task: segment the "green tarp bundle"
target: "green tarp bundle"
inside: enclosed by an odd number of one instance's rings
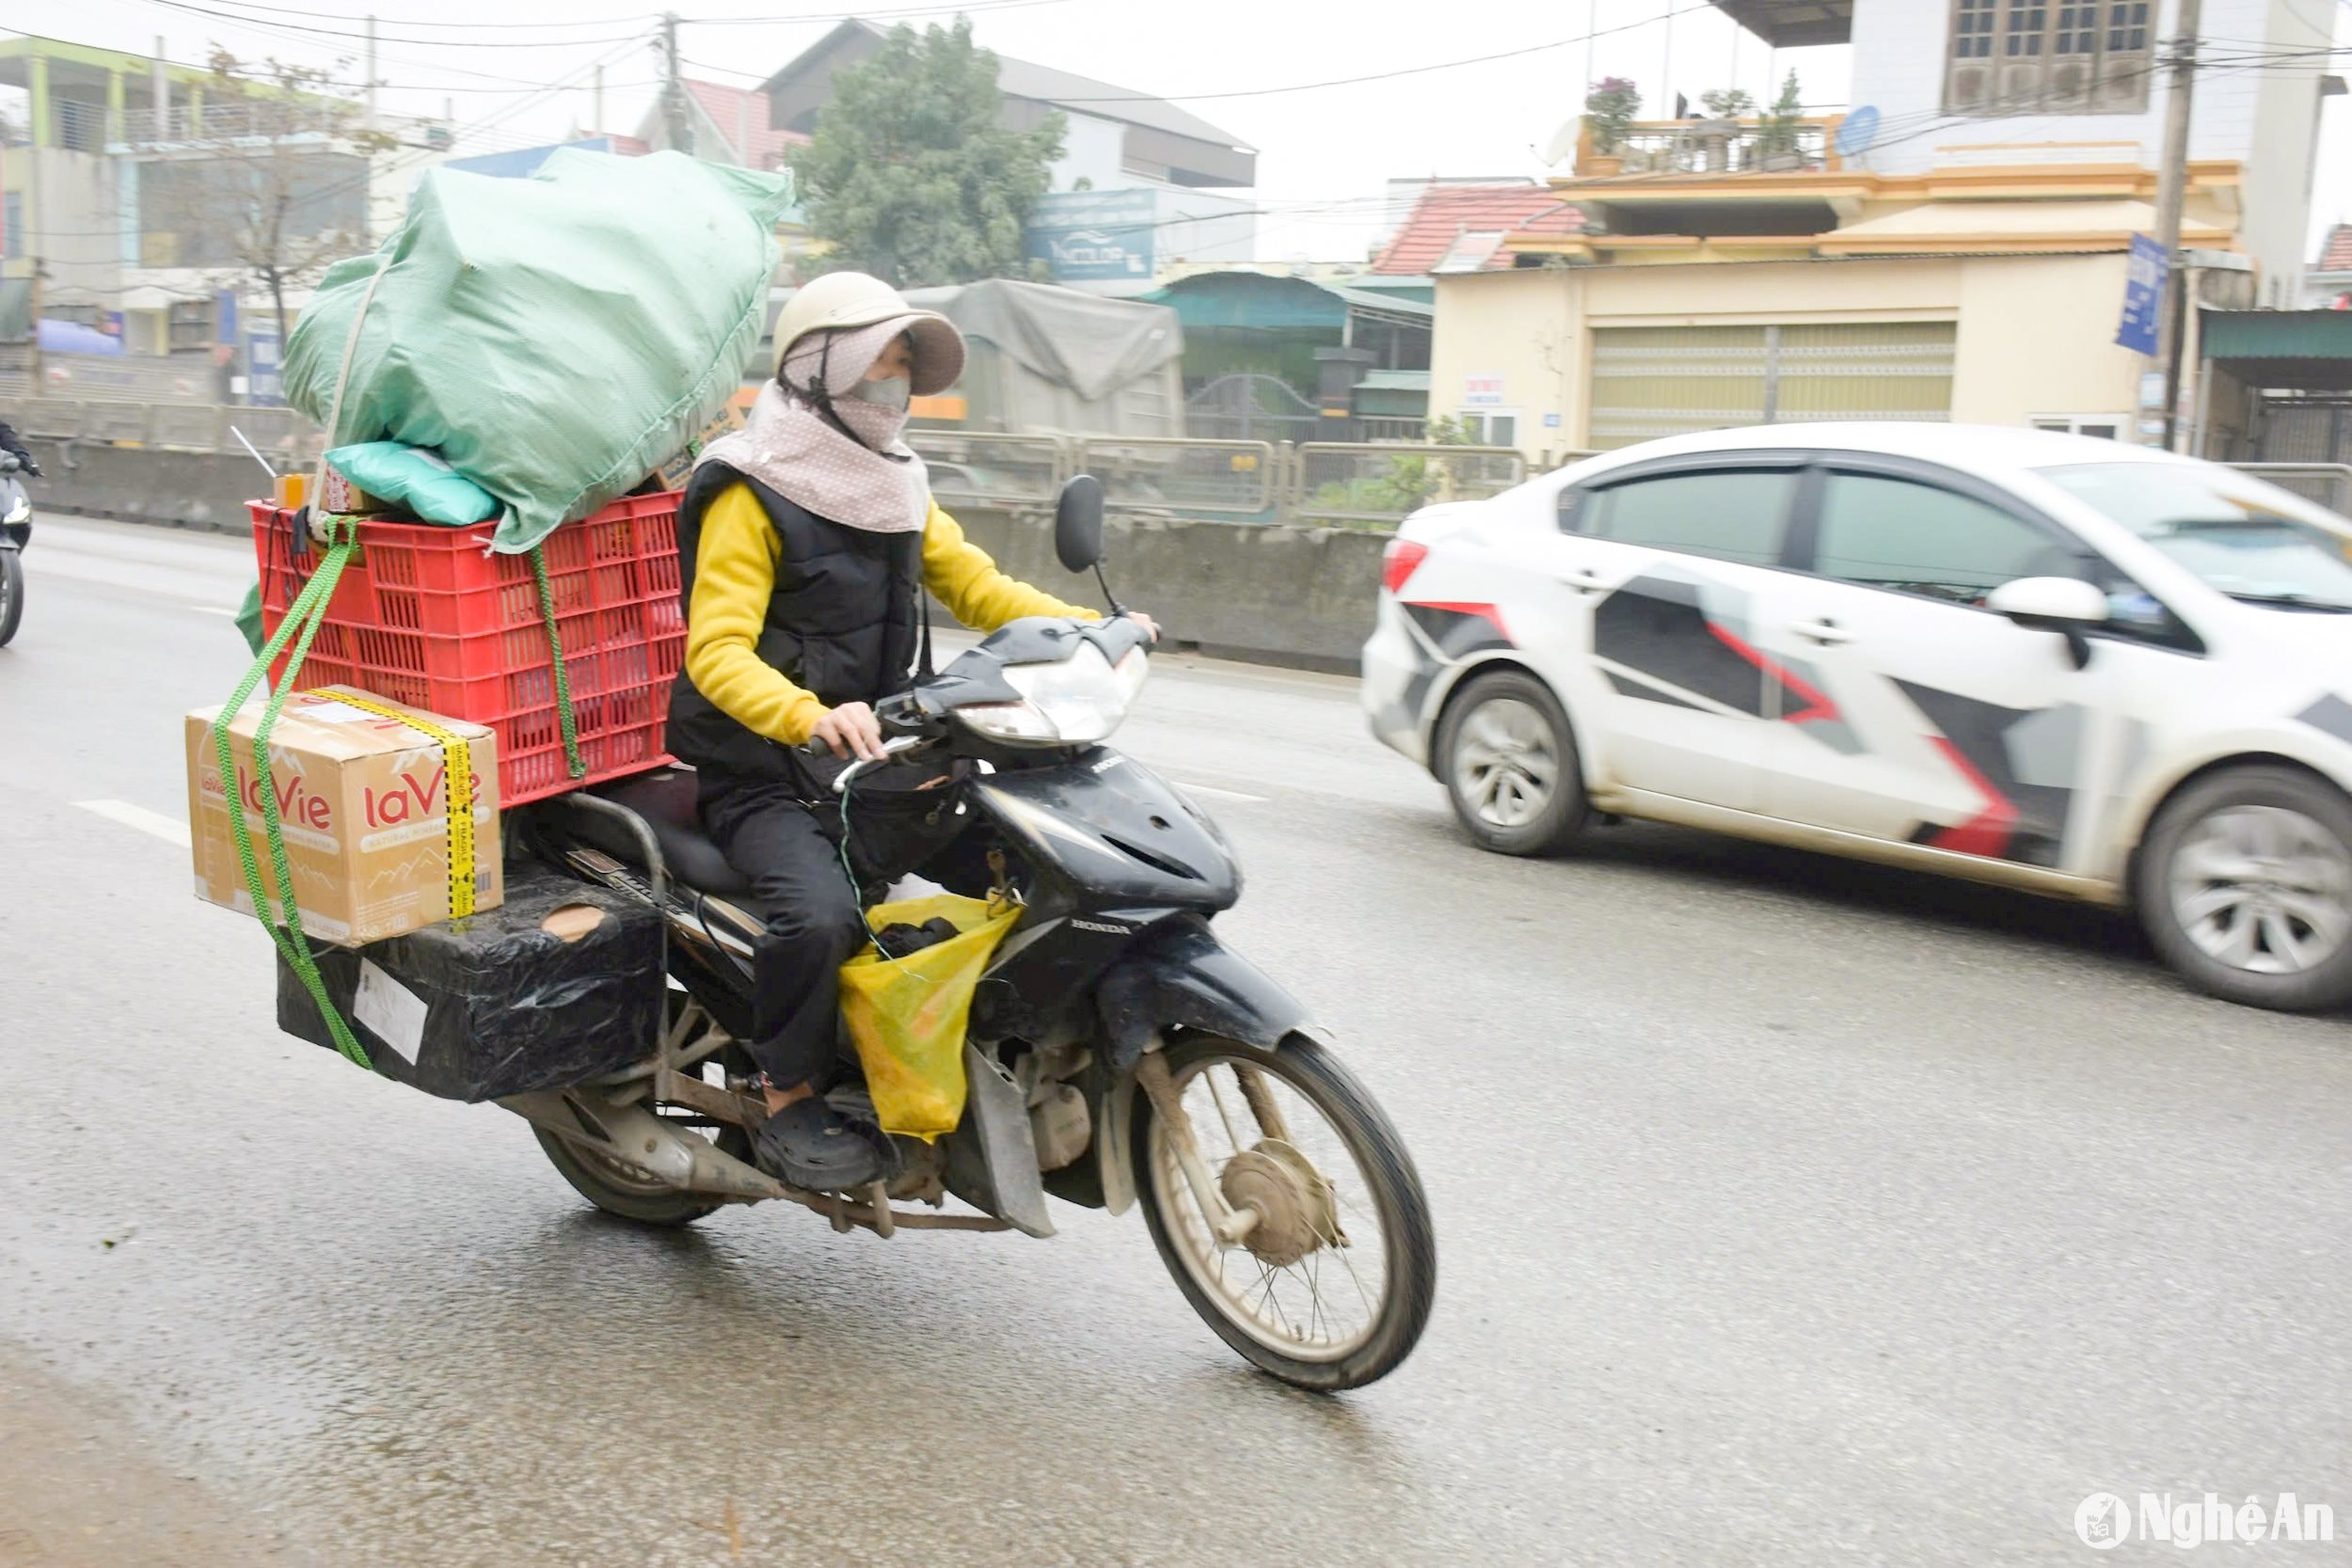
[[[287,402],[328,429],[329,445],[386,439],[437,450],[454,469],[508,504],[494,547],[516,553],[625,493],[687,445],[735,392],[759,336],[778,252],[771,226],[793,199],[791,180],[661,151],[641,159],[564,149],[524,182],[435,168],[422,176],[403,223],[376,254],[332,267],[290,338],[283,372]],[[338,417],[330,419],[354,321],[365,307]]]

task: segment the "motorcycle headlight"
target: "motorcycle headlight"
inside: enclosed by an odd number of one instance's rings
[[[1024,699],[1015,703],[974,705],[955,709],[955,716],[982,735],[1015,745],[1089,744],[1106,738],[1120,725],[1147,674],[1148,661],[1142,648],[1132,649],[1114,667],[1099,648],[1088,641],[1067,659],[1053,662],[1015,665],[1004,669],[1004,678]]]
[[[6,524],[14,524],[26,521],[30,518],[31,513],[28,498],[21,490],[15,497],[4,519]]]

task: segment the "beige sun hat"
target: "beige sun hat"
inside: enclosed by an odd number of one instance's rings
[[[774,334],[774,372],[780,372],[787,356],[797,341],[816,331],[860,328],[902,321],[913,341],[912,391],[916,395],[932,395],[951,388],[961,376],[967,354],[961,329],[939,312],[913,308],[897,290],[872,276],[853,271],[822,275],[798,290],[778,317]]]

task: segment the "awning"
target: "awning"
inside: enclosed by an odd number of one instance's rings
[[[2352,312],[2319,309],[2294,311],[2205,309],[2201,311],[2200,354],[2242,385],[2255,389],[2352,392]]]

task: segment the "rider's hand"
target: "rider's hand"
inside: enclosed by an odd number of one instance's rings
[[[1137,623],[1148,632],[1151,643],[1156,644],[1161,635],[1160,630],[1152,617],[1143,612],[1131,610],[1123,612],[1126,618]]]
[[[823,741],[836,758],[857,757],[864,760],[881,761],[885,759],[880,724],[872,707],[866,703],[849,703],[830,709],[812,729],[812,738]]]

